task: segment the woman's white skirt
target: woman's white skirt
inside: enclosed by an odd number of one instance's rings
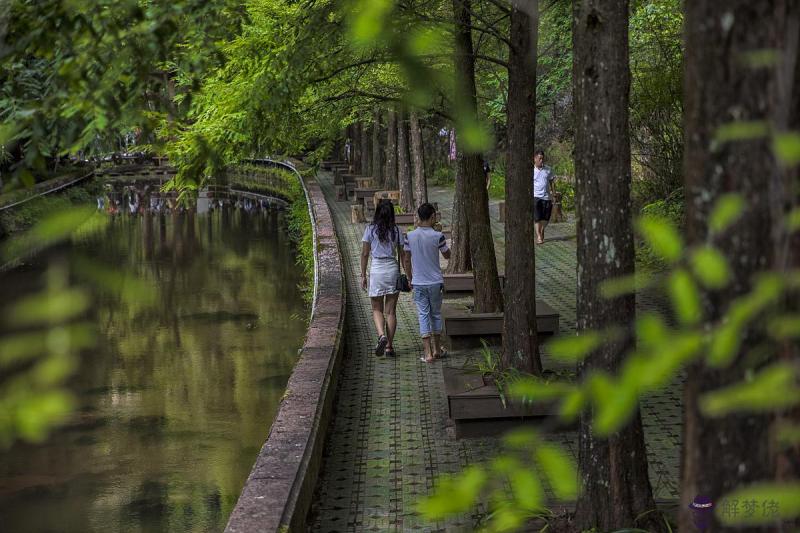
[[[368,293],[370,297],[377,297],[397,293],[396,283],[400,275],[398,261],[394,258],[376,258],[372,257],[371,262],[369,281],[369,291]]]

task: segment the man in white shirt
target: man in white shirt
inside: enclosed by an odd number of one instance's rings
[[[544,164],[544,152],[541,150],[536,150],[534,154],[533,188],[534,200],[534,216],[537,244],[542,244],[544,241],[544,230],[550,219],[552,210],[551,191],[552,182],[555,178],[550,167]]]

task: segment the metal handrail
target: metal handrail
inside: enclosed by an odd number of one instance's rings
[[[316,310],[317,304],[319,277],[319,267],[317,253],[317,227],[310,195],[306,185],[299,172],[291,162],[287,161],[278,161],[268,158],[261,159],[253,159],[253,162],[271,164],[284,167],[295,173],[305,195],[308,212],[312,227],[312,239],[314,267],[314,278],[311,316],[312,320]]]
[[[61,184],[58,186],[51,189],[48,189],[40,193],[29,196],[21,200],[0,207],[0,212],[5,210],[25,203],[48,194],[59,191],[87,178],[94,175],[94,170],[87,174],[74,179],[66,183]]]

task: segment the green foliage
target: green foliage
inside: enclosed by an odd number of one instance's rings
[[[81,186],[70,187],[60,193],[42,196],[10,209],[0,211],[0,237],[6,237],[30,228],[36,221],[41,220],[49,213],[60,212],[72,206],[88,206],[94,202],[93,195],[98,192],[97,184],[91,184],[87,187]]]
[[[667,197],[682,185],[683,136],[682,117],[683,53],[682,40],[683,10],[681,0],[648,0],[632,5],[629,27],[631,80],[630,109],[630,123],[634,186],[633,193],[635,205],[642,206]]]
[[[216,41],[234,32],[241,16],[237,2],[222,0],[211,2],[190,0],[174,3],[156,3],[133,0],[103,0],[98,2],[45,0],[35,2],[13,0],[6,3],[4,46],[5,52],[0,60],[0,129],[6,149],[15,155],[12,167],[14,180],[21,183],[32,170],[43,170],[54,157],[83,150],[96,153],[116,149],[119,135],[141,126],[143,139],[163,122],[174,120],[189,107],[188,89],[196,85],[208,69],[218,64]]]
[[[436,168],[433,173],[430,180],[430,185],[441,186],[449,186],[455,184],[455,167],[452,165],[444,165]]]
[[[641,213],[642,217],[656,220],[665,221],[678,230],[683,227],[684,217],[683,192],[681,188],[666,198],[661,200],[657,200],[646,205],[642,208]],[[655,251],[647,240],[643,239],[637,243],[636,252],[637,263],[652,270],[663,270],[667,265],[663,257]]]
[[[648,276],[647,282],[667,292],[677,324],[653,312],[637,316],[633,330],[635,337],[634,348],[626,354],[616,374],[598,370],[589,371],[580,382],[519,376],[507,387],[510,401],[558,401],[561,418],[567,422],[574,421],[585,410],[591,410],[593,418],[592,431],[601,438],[612,435],[629,421],[641,398],[671,384],[688,364],[704,364],[708,368],[728,366],[740,354],[743,338],[750,331],[765,331],[769,336],[761,350],[765,352],[741,381],[703,394],[700,398],[701,412],[709,418],[745,412],[769,413],[795,407],[800,401],[800,375],[795,365],[785,362],[768,362],[786,341],[800,337],[800,316],[782,308],[788,294],[795,294],[800,286],[800,271],[783,275],[765,273],[755,279],[751,290],[735,300],[718,321],[708,322],[703,304],[703,287],[710,291],[725,290],[731,280],[729,260],[710,244],[687,248],[673,228],[660,219],[644,218],[637,225],[647,243],[672,266],[662,274]],[[526,438],[516,434],[505,443],[534,452],[539,460],[538,470],[519,463],[513,454],[506,451],[486,467],[487,481],[509,477],[510,493],[493,492],[490,500],[503,520],[518,527],[523,523],[522,513],[539,503],[543,480],[548,479],[559,497],[578,492],[568,460],[558,448],[545,448],[541,442],[525,445]],[[792,518],[800,514],[795,485],[767,485],[741,488],[725,497],[730,499],[780,502],[781,518]],[[617,338],[614,332],[582,331],[580,336],[555,339],[547,345],[553,355],[569,361],[579,361],[595,350]],[[741,213],[741,197],[728,196],[716,203],[710,225],[721,236]],[[633,292],[642,284],[628,277],[607,291],[613,296]],[[798,429],[788,424],[781,432],[783,447],[800,440]],[[744,523],[740,519],[726,518],[730,523]],[[570,485],[556,486],[555,479]],[[508,475],[523,470],[525,475]]]
[[[736,121],[720,125],[715,132],[714,141],[719,144],[735,141],[751,140],[761,138],[767,136],[769,132],[769,126],[766,122],[760,121]]]
[[[785,363],[777,363],[768,367],[741,383],[706,394],[701,398],[700,407],[704,415],[710,417],[721,417],[736,412],[771,412],[791,407],[800,403],[800,388],[797,384],[798,374],[795,368]]]
[[[719,233],[723,232],[740,217],[745,208],[745,200],[739,194],[727,194],[720,197],[709,217],[708,225],[710,230],[714,233]]]
[[[491,180],[488,192],[491,199],[505,200],[505,190],[506,178],[504,169],[495,169],[490,172]]]
[[[671,221],[661,218],[653,216],[647,216],[640,219],[638,223],[638,228],[644,240],[658,257],[670,263],[675,263],[680,257],[682,252],[683,246],[682,240]]]
[[[313,228],[304,191],[299,181],[293,175],[288,194],[290,205],[288,216],[288,222],[291,236],[298,248],[298,255],[297,262],[302,267],[306,282],[302,289],[305,300],[310,303],[313,296],[313,292],[315,257]]]
[[[793,132],[787,133],[776,133],[773,139],[773,150],[779,159],[784,165],[789,167],[800,164],[800,133]]]
[[[431,495],[421,499],[417,510],[427,518],[432,520],[470,511],[481,496],[489,499],[489,511],[482,529],[486,531],[516,531],[528,520],[535,517],[548,518],[551,514],[545,507],[545,487],[549,486],[558,500],[569,501],[577,495],[577,478],[575,465],[569,456],[532,430],[516,430],[504,436],[505,453],[485,464],[470,466],[458,475],[441,478]]]

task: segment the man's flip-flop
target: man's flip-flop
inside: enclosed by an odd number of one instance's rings
[[[426,359],[424,356],[419,358],[421,362],[430,363],[428,364],[435,362],[435,359],[429,359],[431,360]]]

